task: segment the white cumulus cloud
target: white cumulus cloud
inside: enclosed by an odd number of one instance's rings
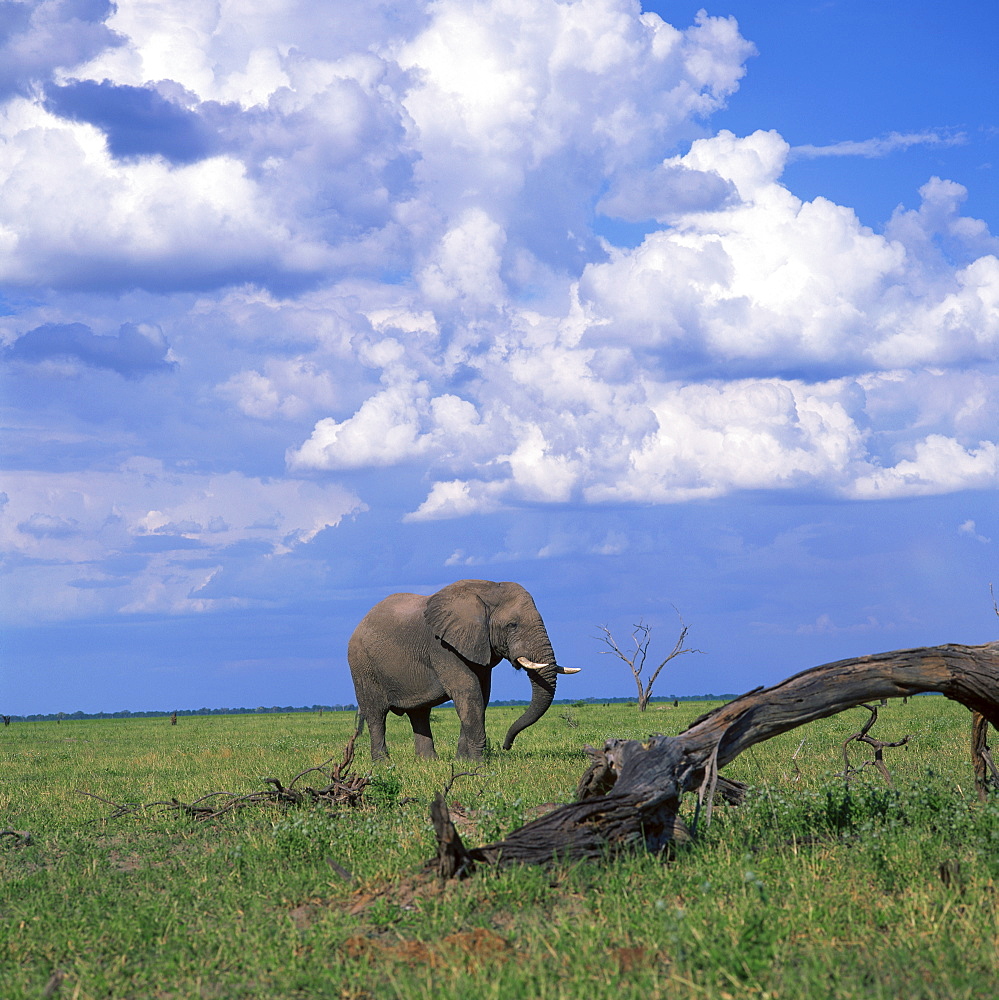
[[[396,469],[412,522],[462,518],[514,507],[677,503],[741,491],[780,490],[867,500],[996,487],[999,440],[999,243],[984,221],[962,215],[967,189],[944,177],[929,177],[876,232],[846,204],[798,196],[784,177],[794,156],[875,155],[958,139],[930,129],[833,147],[793,147],[775,130],[712,133],[710,115],[735,96],[753,48],[731,18],[698,14],[691,25],[670,25],[632,0],[374,0],[370,4],[124,0],[103,10],[51,0],[33,7],[3,51],[23,80],[0,70],[0,279],[14,291],[0,324],[18,462],[2,536],[23,582],[21,612],[55,593],[53,615],[141,609],[187,610],[266,595],[268,585],[319,587],[324,570],[303,554],[325,529],[380,497],[356,495],[368,469]],[[507,552],[542,559],[572,547],[567,539],[509,546]],[[622,540],[604,532],[581,543],[587,552],[620,552]],[[642,225],[643,237],[615,243],[610,219]],[[454,565],[489,559],[459,552]]]

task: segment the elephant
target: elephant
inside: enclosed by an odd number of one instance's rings
[[[410,717],[417,757],[437,758],[430,723],[431,709],[452,699],[461,722],[457,755],[475,760],[482,759],[486,743],[484,714],[490,693],[493,668],[504,658],[527,673],[533,689],[530,705],[508,730],[502,747],[509,750],[517,734],[537,721],[553,703],[558,673],[577,673],[579,668],[558,667],[542,618],[530,594],[517,583],[468,579],[454,582],[428,597],[410,593],[394,593],[372,608],[357,626],[348,643],[348,660],[355,688],[360,718],[368,723],[373,761],[388,757],[384,728],[388,711]]]

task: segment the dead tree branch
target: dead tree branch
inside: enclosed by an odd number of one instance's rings
[[[333,764],[335,758],[331,758],[319,765],[305,769],[294,776],[286,787],[277,777],[262,779],[271,789],[241,794],[224,791],[210,792],[188,803],[174,797],[169,800],[140,804],[129,803],[121,804],[91,792],[78,790],[79,794],[94,798],[114,807],[114,811],[104,819],[113,819],[144,811],[171,811],[185,814],[198,820],[212,820],[238,809],[255,804],[347,806],[351,807],[361,805],[365,788],[370,784],[370,776],[349,773],[354,757],[354,745],[359,732],[355,731],[346,745],[341,763]],[[296,788],[300,779],[312,773],[320,774],[325,782],[319,788],[308,785]]]
[[[987,742],[988,732],[988,721],[980,712],[973,712],[972,721],[972,730],[971,753],[974,770],[976,791],[980,800],[985,801],[990,792],[999,791],[999,773]],[[994,613],[999,617],[999,608],[992,582],[989,587]]]
[[[464,874],[476,865],[547,864],[555,860],[597,858],[635,848],[659,852],[690,836],[679,814],[682,795],[699,789],[707,810],[715,791],[735,800],[745,788],[718,775],[719,771],[749,747],[800,726],[876,699],[905,697],[924,692],[939,692],[977,712],[995,726],[999,721],[999,642],[978,646],[950,645],[888,652],[844,660],[806,670],[770,688],[758,688],[706,714],[676,737],[654,736],[645,741],[611,740],[592,754],[592,762],[579,783],[579,799],[514,830],[501,842],[470,849],[465,847],[449,820],[446,804],[438,802],[433,816],[441,850],[432,865],[441,865],[445,846],[450,857],[446,868]]]
[[[982,714],[974,712],[972,718],[972,758],[975,776],[975,784],[978,796],[981,801],[985,801],[990,792],[999,791],[999,772],[987,742],[988,730],[988,722]]]
[[[844,763],[844,770],[842,775],[848,787],[851,778],[860,774],[866,766],[875,766],[890,787],[893,783],[890,774],[883,760],[883,748],[897,747],[907,744],[912,734],[908,734],[900,740],[892,742],[883,741],[869,735],[869,731],[877,721],[879,708],[865,703],[860,706],[868,710],[870,715],[861,730],[844,741],[842,748]],[[874,759],[862,762],[858,768],[851,767],[849,760],[849,745],[853,742],[864,742],[874,748]]]

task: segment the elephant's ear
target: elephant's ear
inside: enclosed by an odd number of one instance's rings
[[[484,581],[460,581],[444,588],[429,598],[424,613],[425,618],[436,637],[442,640],[465,659],[477,664],[488,665],[492,657],[489,630],[489,607],[483,599],[476,584],[491,585]]]

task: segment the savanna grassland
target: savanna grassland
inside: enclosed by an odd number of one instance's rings
[[[553,869],[483,870],[464,882],[441,885],[420,870],[435,850],[427,803],[450,780],[458,720],[450,707],[433,712],[441,761],[415,761],[405,720],[390,719],[391,764],[377,766],[360,808],[254,806],[209,822],[152,810],[109,819],[114,808],[81,790],[121,804],[195,798],[211,790],[246,792],[264,788],[263,777],[290,778],[340,752],[354,727],[347,713],[184,717],[173,727],[167,718],[17,723],[0,731],[0,827],[31,832],[29,845],[7,836],[0,845],[0,998],[23,998],[378,998],[576,998],[618,1000],[667,998],[989,998],[999,994],[999,796],[982,805],[974,793],[969,753],[970,714],[942,697],[920,697],[885,707],[872,734],[888,741],[912,733],[909,745],[884,751],[895,788],[868,767],[844,790],[841,745],[869,716],[858,708],[755,746],[724,771],[754,786],[742,807],[717,807],[711,826],[670,860],[643,855]],[[701,701],[639,714],[635,706],[557,705],[507,753],[492,752],[474,775],[457,778],[450,796],[463,835],[471,846],[496,840],[549,803],[569,800],[586,763],[583,745],[656,732],[675,734],[709,706]],[[518,709],[498,707],[486,714],[490,737],[496,746]],[[355,772],[369,771],[366,736],[359,744]],[[870,748],[854,743],[853,763],[870,756]],[[326,859],[353,874],[348,882]]]

